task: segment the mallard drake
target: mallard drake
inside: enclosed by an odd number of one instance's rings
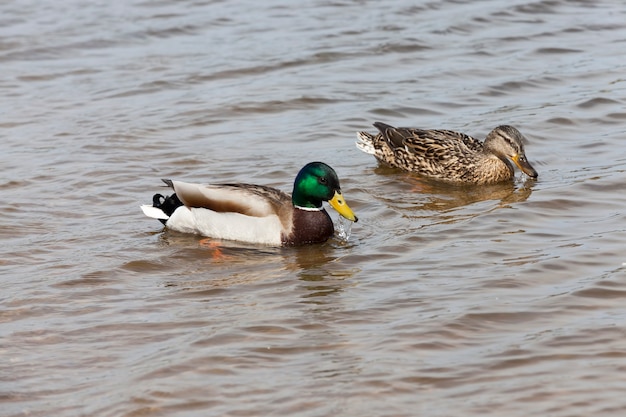
[[[166,227],[175,231],[198,234],[214,238],[277,246],[284,246],[326,242],[334,233],[333,221],[323,207],[321,202],[326,201],[345,218],[354,222],[358,220],[343,198],[337,174],[330,166],[321,162],[313,162],[304,166],[295,178],[292,197],[277,189],[260,185],[244,184],[226,184],[204,185],[168,180],[162,180],[176,192],[169,196],[154,194],[152,205],[141,205],[143,212],[149,217],[159,219]]]
[[[489,133],[483,143],[465,134],[447,130],[425,130],[413,128],[398,128],[379,122],[373,124],[381,132],[375,135],[365,132],[358,132],[357,148],[376,157],[380,161],[385,164],[436,179],[454,182],[478,184],[489,184],[509,180],[514,177],[514,164],[527,175],[535,179],[539,175],[526,159],[523,142],[525,138],[516,128],[506,125],[498,126]]]

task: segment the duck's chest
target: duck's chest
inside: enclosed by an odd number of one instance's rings
[[[514,177],[514,168],[507,160],[503,160],[495,157],[484,160],[485,162],[480,168],[476,183],[491,184],[509,180]]]
[[[291,232],[282,236],[283,245],[298,245],[312,243],[322,243],[329,239],[334,233],[334,227],[331,218],[325,210],[305,210],[296,208],[293,213],[293,218],[292,222],[293,226]]]

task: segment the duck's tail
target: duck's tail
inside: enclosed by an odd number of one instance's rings
[[[140,207],[146,216],[157,219],[165,225],[167,221],[177,208],[183,205],[183,204],[175,193],[170,196],[164,196],[160,194],[155,194],[153,197],[153,205],[141,205]],[[171,180],[163,180],[167,185],[172,186]]]
[[[357,136],[358,140],[355,143],[357,148],[362,151],[368,154],[374,155],[375,153],[374,140],[375,136],[369,133],[365,132],[357,132]]]

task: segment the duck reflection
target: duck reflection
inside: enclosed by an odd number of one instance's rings
[[[289,268],[296,273],[306,292],[302,297],[312,303],[323,304],[328,303],[322,298],[342,291],[352,283],[348,280],[358,271],[357,267],[350,267],[350,263],[336,253],[340,246],[340,242],[329,241],[327,244],[306,246],[294,248],[290,251],[287,263]]]
[[[531,178],[527,179],[521,184],[510,182],[482,186],[453,184],[432,180],[413,174],[403,172],[398,175],[398,170],[381,166],[375,169],[376,174],[388,176],[394,175],[395,191],[379,198],[392,207],[404,211],[422,211],[445,212],[483,201],[499,200],[498,207],[504,207],[516,203],[522,202],[528,199],[532,192],[532,187],[537,181]]]
[[[202,295],[219,288],[229,288],[235,285],[265,284],[277,279],[296,279],[303,283],[304,291],[298,290],[302,298],[317,300],[312,302],[319,304],[326,303],[319,299],[339,292],[351,284],[348,279],[358,272],[358,267],[342,256],[343,249],[351,244],[338,238],[332,239],[323,244],[276,248],[209,239],[169,231],[165,231],[159,237],[160,244],[172,250],[164,251],[162,259],[156,261],[152,268],[161,269],[167,267],[176,277],[167,281],[164,285],[176,287]]]

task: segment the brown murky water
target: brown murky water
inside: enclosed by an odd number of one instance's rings
[[[2,215],[0,219],[0,414],[7,416],[590,416],[623,416],[626,409],[626,212],[626,6],[612,1],[501,1],[458,2],[268,1],[3,2],[0,6],[0,139]],[[324,160],[338,171],[346,198],[360,218],[347,243],[336,240],[312,247],[279,249],[225,243],[220,253],[197,238],[164,231],[138,209],[160,190],[160,177],[202,182],[252,181],[289,190],[299,167],[312,160]],[[540,174],[538,180],[478,188],[450,187],[384,168],[354,147],[355,130],[371,130],[376,120],[398,125],[459,130],[481,137],[498,124],[514,124],[528,137],[527,156]]]

